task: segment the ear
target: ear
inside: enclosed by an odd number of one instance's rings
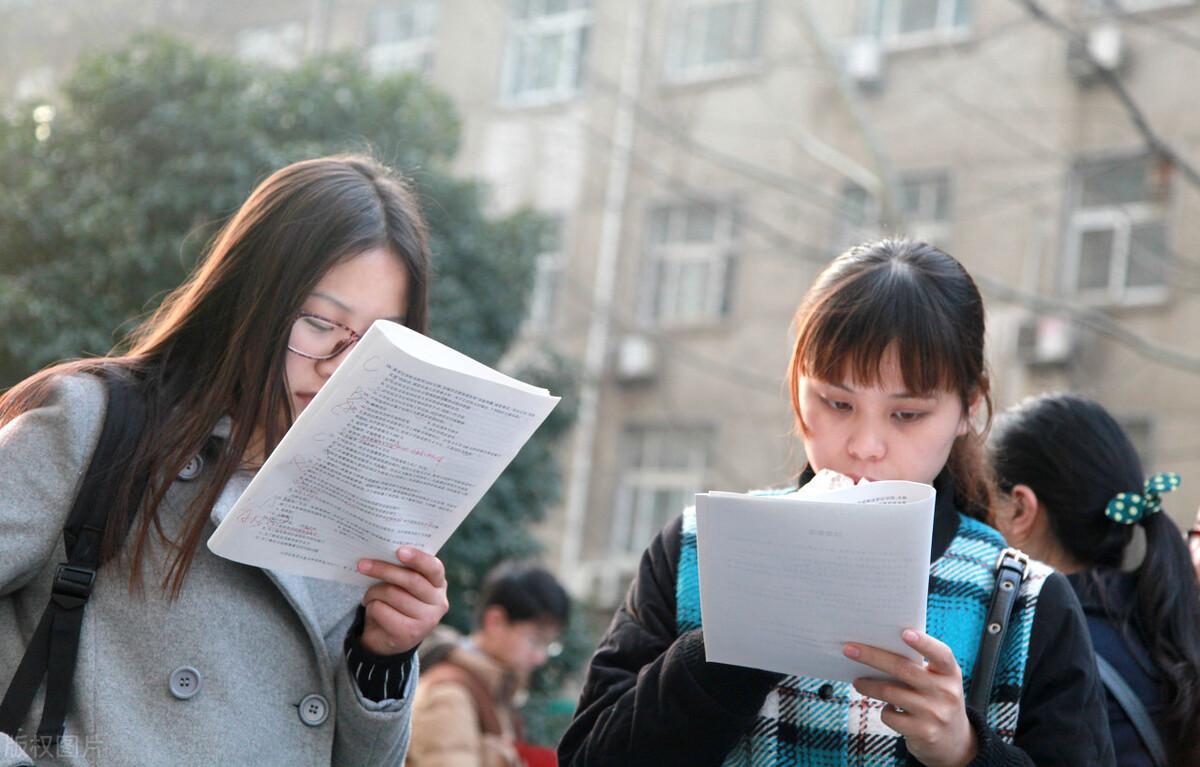
[[[1001,512],[1004,517],[1004,523],[1001,530],[1012,545],[1021,546],[1032,538],[1041,513],[1040,503],[1033,489],[1027,485],[1019,484],[1014,486],[1010,492],[1011,503],[1001,505],[1005,507]]]
[[[966,412],[961,416],[956,432],[956,436],[964,436],[971,431],[972,425],[985,401],[983,393],[983,388],[976,386],[971,395]]]
[[[500,605],[494,604],[486,607],[481,616],[479,628],[485,632],[490,632],[508,625],[508,616],[506,610]]]

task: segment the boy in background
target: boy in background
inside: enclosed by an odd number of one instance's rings
[[[421,652],[421,671],[414,702],[411,738],[406,767],[515,767],[526,764],[520,718],[513,700],[526,689],[530,675],[549,659],[568,620],[570,604],[566,591],[551,573],[537,566],[503,563],[489,574],[481,588],[476,629],[466,638],[443,626],[430,636]]]

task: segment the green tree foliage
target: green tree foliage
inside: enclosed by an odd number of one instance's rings
[[[200,52],[172,39],[150,36],[135,39],[126,49],[85,58],[64,87],[52,121],[25,104],[0,121],[0,327],[0,386],[9,386],[52,360],[107,352],[127,329],[185,277],[222,221],[235,211],[257,182],[278,167],[299,159],[346,151],[367,151],[413,178],[432,227],[436,274],[431,299],[431,335],[485,363],[495,364],[518,330],[532,278],[533,258],[544,222],[529,212],[494,220],[484,214],[484,190],[475,183],[452,178],[444,169],[457,148],[460,125],[450,102],[418,77],[372,78],[353,56],[317,57],[290,71],[271,70]],[[444,549],[453,606],[448,622],[469,629],[473,593],[481,576],[501,558],[535,556],[539,547],[526,529],[559,497],[559,477],[551,447],[571,418],[561,405]],[[571,375],[560,364],[522,373],[566,395]]]

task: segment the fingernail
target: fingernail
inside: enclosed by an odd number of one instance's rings
[[[371,563],[367,560],[360,560],[357,566],[358,570],[363,573],[368,573],[371,571],[372,567]]]
[[[915,643],[919,641],[919,636],[914,630],[910,629],[906,629],[902,634],[902,638],[907,642],[911,644]]]
[[[412,558],[414,554],[412,549],[406,547],[402,547],[397,550],[397,557],[402,560],[408,560]]]
[[[843,647],[843,652],[848,658],[857,659],[861,654],[861,650],[857,646],[848,644]]]

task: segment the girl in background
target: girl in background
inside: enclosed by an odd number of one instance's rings
[[[1065,573],[1083,606],[1095,651],[1110,663],[1141,700],[1166,745],[1171,765],[1200,765],[1200,598],[1182,532],[1161,509],[1160,495],[1178,485],[1178,476],[1164,474],[1145,479],[1140,458],[1124,430],[1100,404],[1082,397],[1059,394],[1032,398],[1004,412],[997,421],[990,445],[998,483],[1009,502],[995,504],[993,519],[1010,543]],[[1137,767],[1154,763],[1127,715],[1110,693],[1106,707],[1119,764]],[[1144,556],[1137,568],[1127,572],[1121,565],[1138,529],[1144,539]]]

